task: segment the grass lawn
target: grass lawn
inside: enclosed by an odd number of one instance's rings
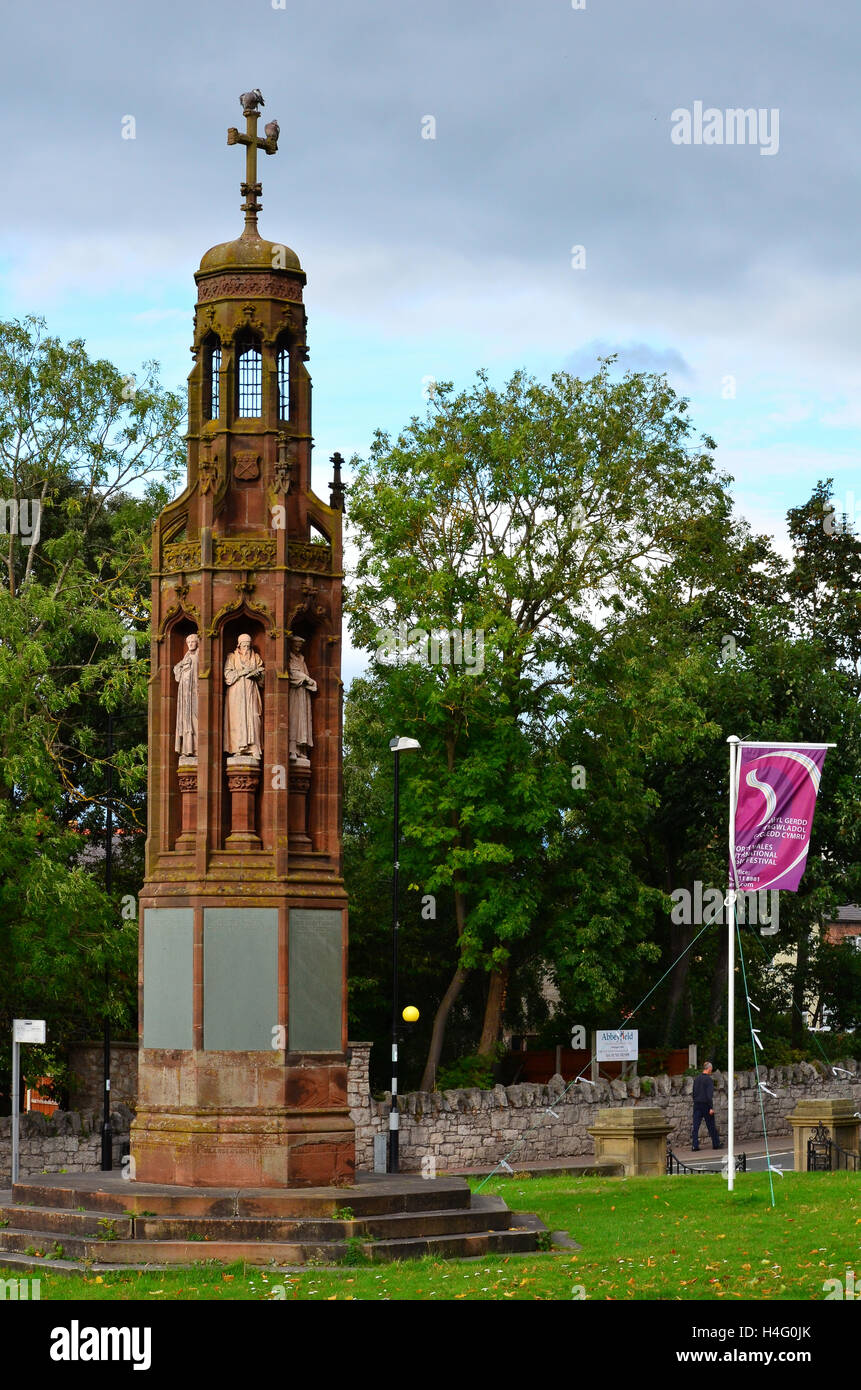
[[[360,1264],[333,1269],[308,1267],[289,1276],[239,1263],[228,1268],[204,1263],[167,1272],[69,1276],[41,1270],[41,1300],[385,1300],[571,1300],[578,1285],[588,1300],[824,1299],[823,1280],[844,1277],[847,1268],[855,1269],[861,1287],[861,1176],[848,1173],[775,1176],[776,1207],[770,1205],[767,1174],[740,1175],[732,1196],[720,1176],[649,1179],[604,1179],[550,1176],[495,1179],[481,1190],[501,1195],[512,1208],[538,1213],[551,1230],[565,1230],[584,1248],[468,1261],[419,1260],[395,1264]],[[21,1271],[0,1270],[0,1277],[16,1277]]]

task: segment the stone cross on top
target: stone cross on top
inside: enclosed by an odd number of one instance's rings
[[[261,139],[257,134],[257,124],[260,114],[258,107],[265,105],[263,97],[258,88],[240,95],[240,100],[246,121],[246,134],[241,134],[237,128],[229,128],[227,134],[227,145],[241,144],[246,146],[246,179],[241,185],[241,192],[245,202],[241,205],[245,215],[245,231],[249,234],[257,234],[257,214],[261,204],[262,185],[257,179],[257,149],[263,149],[267,155],[273,155],[277,150],[280,129],[277,120],[269,121],[264,128],[266,139]]]

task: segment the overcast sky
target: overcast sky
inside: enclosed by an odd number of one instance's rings
[[[859,355],[859,10],[848,2],[822,7],[800,0],[587,0],[579,10],[568,0],[286,0],[196,1],[182,0],[45,0],[4,12],[2,317],[38,311],[61,337],[79,336],[126,371],[155,356],[167,384],[182,384],[189,369],[194,270],[207,247],[239,234],[243,153],[226,145],[226,126],[242,124],[238,93],[256,85],[282,128],[279,153],[262,161],[262,234],[293,246],[307,271],[317,490],[325,497],[331,452],[364,454],[376,425],[395,431],[423,407],[422,384],[429,376],[466,385],[482,365],[500,382],[518,365],[543,378],[560,367],[591,373],[598,352],[618,351],[626,366],[667,371],[673,386],[690,397],[694,421],[718,440],[718,463],[733,475],[738,511],[783,542],[785,509],[804,501],[819,477],[834,476],[837,499],[861,522]],[[740,107],[764,112],[755,143],[693,143],[675,144],[682,118],[697,102],[720,113]],[[134,117],[135,139],[121,138],[127,116]]]

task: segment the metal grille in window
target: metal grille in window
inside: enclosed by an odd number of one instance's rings
[[[222,353],[221,346],[212,347],[210,358],[210,404],[209,419],[217,419],[220,414],[220,374],[222,359]]]
[[[279,406],[279,419],[289,419],[289,349],[283,346],[278,352],[278,384]]]
[[[262,361],[260,351],[253,347],[247,347],[242,350],[239,360],[239,406],[238,413],[240,418],[253,418],[261,415],[262,392]]]

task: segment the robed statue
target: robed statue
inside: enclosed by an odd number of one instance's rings
[[[243,633],[238,639],[236,650],[229,655],[225,663],[224,676],[226,686],[224,744],[226,752],[230,755],[262,756],[261,737],[261,722],[262,702],[260,690],[264,672],[264,663],[251,645],[251,638]]]
[[[198,747],[198,653],[199,639],[197,633],[191,633],[186,638],[186,650],[182,658],[173,668],[174,677],[178,684],[175,737],[175,751],[186,757],[196,756]]]
[[[302,653],[304,639],[291,634],[288,664],[289,680],[289,725],[288,748],[290,761],[308,760],[310,750],[313,745],[312,726],[311,694],[317,692],[317,684],[310,675]]]

